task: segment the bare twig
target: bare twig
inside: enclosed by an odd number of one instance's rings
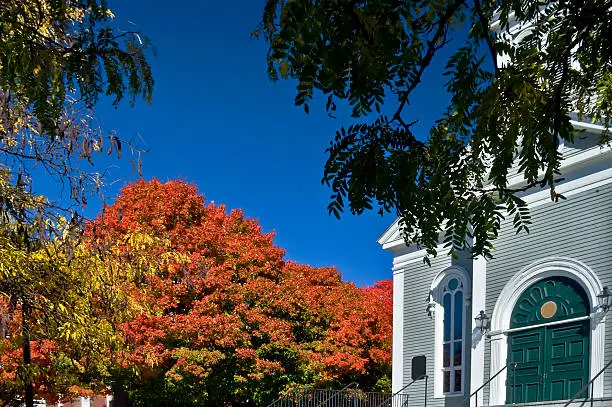
[[[411,82],[408,88],[400,93],[400,103],[397,110],[392,117],[392,121],[396,120],[401,123],[400,118],[403,109],[408,101],[408,97],[412,91],[416,88],[421,81],[422,76],[425,70],[430,64],[436,52],[447,43],[446,37],[448,30],[448,23],[451,18],[464,3],[464,0],[455,0],[450,6],[442,17],[438,21],[436,31],[432,39],[427,44],[427,49],[420,63],[419,68],[414,78]]]
[[[491,37],[491,33],[489,27],[489,22],[486,18],[483,11],[479,0],[474,0],[475,7],[477,12],[483,35],[486,42],[494,64],[494,68],[495,76],[497,77],[499,73],[498,61],[498,57],[497,52],[494,45]]]

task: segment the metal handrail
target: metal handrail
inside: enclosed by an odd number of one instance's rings
[[[359,385],[357,382],[352,382],[347,385],[341,389],[333,392],[333,394],[320,403],[315,406],[315,407],[319,407],[323,406],[330,400],[335,397],[349,388],[353,386],[355,386],[355,391],[356,391]]]
[[[345,386],[343,390],[329,389],[316,389],[312,387],[306,387],[289,390],[283,395],[270,403],[266,407],[326,407],[330,406],[339,407],[372,407],[376,406],[382,401],[388,399],[391,393],[362,391],[354,386],[357,384],[353,383]],[[396,396],[392,402],[393,406],[398,407],[406,407],[408,402],[408,394],[404,393]],[[384,407],[392,407],[388,405]],[[324,404],[327,406],[320,406]]]
[[[387,399],[375,406],[376,407],[380,407],[382,406],[391,400],[396,396],[402,392],[411,385],[417,381],[428,377],[427,375],[424,375],[416,379],[414,379],[409,383],[396,392],[394,393]]]
[[[586,390],[591,386],[591,391],[590,395],[591,407],[593,406],[594,399],[593,398],[593,392],[594,382],[612,363],[612,358],[601,370],[570,399],[564,406],[565,407],[569,406],[573,402]],[[589,397],[588,392],[585,398],[585,402]]]
[[[513,366],[513,372],[515,371],[516,367],[518,364],[518,362],[509,362],[502,368],[492,376],[476,390],[472,393],[470,394],[470,398],[475,395],[487,385],[494,379],[511,365]],[[476,397],[475,406],[476,407],[478,407],[478,397]],[[514,388],[512,393],[513,397],[511,398],[514,398]],[[513,374],[513,378],[515,381],[515,374]]]
[[[283,400],[283,397],[286,397],[290,395],[290,394],[294,394],[301,390],[305,390],[303,389],[292,389],[291,391],[284,396],[282,397],[280,397],[267,406],[268,407],[276,407],[276,406],[281,404]]]
[[[315,391],[319,390],[311,386],[306,386],[304,387],[294,388],[284,395],[285,396],[280,397],[266,407],[273,407],[282,406],[284,402],[286,402],[288,397],[293,397],[297,400],[300,396],[300,395],[310,391]]]

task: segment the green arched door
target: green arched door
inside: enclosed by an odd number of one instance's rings
[[[510,328],[527,328],[508,334],[508,362],[517,362],[515,371],[511,365],[508,370],[507,391],[507,403],[532,402],[569,399],[588,382],[589,370],[589,320],[563,323],[564,321],[589,315],[589,301],[582,287],[572,279],[561,277],[552,277],[537,282],[528,288],[520,297],[512,313]]]

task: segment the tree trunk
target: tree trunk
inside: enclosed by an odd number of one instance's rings
[[[125,390],[118,388],[113,388],[113,399],[112,406],[115,407],[130,407],[131,405],[127,392]]]
[[[23,343],[23,358],[26,374],[24,378],[26,380],[25,387],[25,407],[34,407],[34,392],[32,380],[30,376],[31,355],[30,340],[29,325],[28,327],[29,307],[25,300],[22,306],[22,321]]]

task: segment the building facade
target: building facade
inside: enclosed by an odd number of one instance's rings
[[[563,178],[557,190],[568,199],[551,203],[549,190],[529,190],[522,197],[529,205],[533,221],[529,234],[516,232],[510,219],[504,220],[492,259],[472,259],[467,252],[453,260],[441,246],[430,267],[423,263],[424,251],[406,246],[397,221],[378,239],[383,248],[393,253],[394,309],[393,345],[393,391],[398,392],[412,380],[411,361],[415,356],[425,356],[427,361],[427,395],[425,395],[425,380],[419,380],[404,390],[410,394],[411,405],[422,405],[425,398],[428,406],[480,406],[543,402],[562,405],[595,377],[612,358],[612,315],[603,303],[607,287],[612,288],[612,147],[599,145],[601,129],[593,125],[575,121],[574,126],[584,130],[573,143],[560,146],[564,157],[562,170]],[[612,366],[594,379],[587,392],[602,405],[612,405]],[[477,326],[481,310],[488,319],[483,330]],[[520,185],[522,176],[509,179],[510,185]],[[477,394],[469,396],[481,387]]]

